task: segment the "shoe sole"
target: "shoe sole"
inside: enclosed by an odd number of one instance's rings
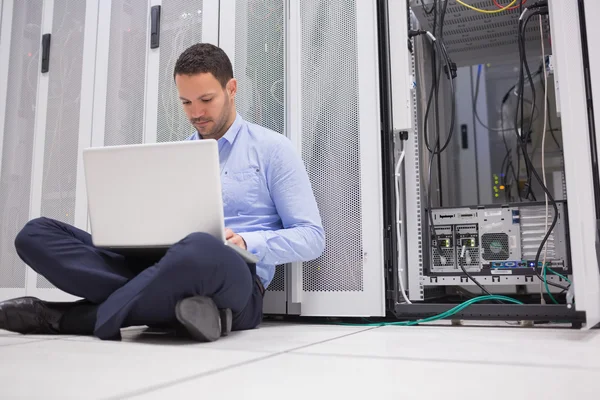
[[[197,296],[184,299],[178,302],[175,308],[176,317],[180,323],[184,326],[193,338],[199,341],[206,342],[210,342],[215,341],[220,338],[222,329],[220,312],[212,299],[207,297]]]

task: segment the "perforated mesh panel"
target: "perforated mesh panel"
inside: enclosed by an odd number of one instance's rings
[[[469,253],[464,256],[466,257],[461,257],[460,262],[461,262],[463,266],[472,267],[477,267],[477,269],[479,269],[480,259],[480,251],[478,247],[476,248],[470,248],[466,251]],[[461,249],[458,249],[458,251],[462,251],[462,247]]]
[[[452,267],[455,265],[454,260],[454,248],[441,248],[441,254],[437,248],[438,247],[434,247],[432,251],[433,251],[433,265],[436,267]]]
[[[2,161],[0,172],[0,288],[25,288],[25,266],[16,253],[14,247],[15,236],[29,219],[29,212],[32,158],[37,91],[42,11],[42,0],[14,1],[11,33],[10,62],[8,75],[7,100],[5,106],[5,122],[3,134]]]
[[[284,62],[285,53],[283,16],[284,4],[283,0],[236,0],[236,30],[234,75],[238,81],[238,92],[236,96],[236,103],[237,109],[241,116],[248,121],[255,123],[280,133],[284,132]]]
[[[284,2],[280,0],[236,0],[235,30],[235,54],[232,61],[234,65],[234,76],[238,82],[238,91],[236,97],[236,107],[239,114],[246,120],[268,128],[279,133],[284,133],[285,118],[284,93],[284,60],[285,56],[284,37]],[[285,265],[276,266],[275,276],[266,290],[276,292],[285,292]]]
[[[49,85],[42,190],[42,202],[41,215],[73,224],[74,217],[78,146],[81,82],[83,55],[83,48],[86,2],[74,0],[55,0],[54,5],[52,33],[52,49],[49,68]],[[37,288],[50,288],[55,287],[38,274]]]
[[[316,260],[303,264],[303,291],[363,291],[363,259],[362,234],[359,108],[356,23],[357,19],[355,1],[336,1],[314,0],[301,2],[302,36],[301,51],[302,111],[302,155],[313,186],[327,235],[327,244],[324,254]]]
[[[467,246],[465,250],[465,256],[459,258],[459,262],[464,266],[471,267],[479,267],[480,259],[480,251],[477,225],[468,225],[464,226],[456,226],[457,244],[456,246],[459,257],[462,252],[462,246],[466,244],[465,241],[474,241],[477,246]]]
[[[496,260],[508,260],[510,255],[509,248],[508,236],[504,233],[490,233],[488,234],[483,234],[481,241],[482,251],[482,255],[483,259],[487,261]]]
[[[285,291],[285,265],[278,265],[273,279],[269,285],[267,289],[268,291],[279,292]]]
[[[480,13],[469,9],[453,0],[449,0],[447,11],[444,21],[444,40],[451,58],[460,66],[486,62],[493,57],[518,57],[517,42],[517,30],[520,13],[518,8],[494,14]],[[525,32],[525,40],[528,56],[541,55],[539,40],[539,25],[536,18],[528,26]],[[411,0],[412,9],[425,30],[432,30],[433,13],[427,15],[421,6],[424,2],[428,10],[432,7],[433,0]],[[472,6],[488,10],[498,9],[492,0],[480,0],[467,2]],[[547,52],[551,50],[548,40],[546,46]],[[500,3],[507,4],[510,2],[506,1]]]
[[[435,229],[436,235],[432,235],[432,255],[433,261],[432,263],[434,267],[445,268],[452,268],[455,264],[455,246],[456,244],[453,235],[453,231],[452,227],[436,227]],[[450,241],[451,247],[443,247],[441,244],[439,250],[436,240],[438,240],[442,243],[446,240]]]
[[[164,0],[161,9],[160,66],[159,73],[157,142],[166,142],[183,140],[193,133],[194,129],[188,120],[183,110],[173,78],[173,70],[178,57],[185,49],[194,44],[202,42],[203,0]]]
[[[146,62],[148,11],[147,1],[141,0],[113,0],[111,11],[111,30],[109,42],[110,49],[109,54],[105,125],[105,145],[137,144],[143,142],[143,125],[145,94]]]

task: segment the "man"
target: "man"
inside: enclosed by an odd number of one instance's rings
[[[307,261],[318,257],[324,249],[324,233],[313,192],[302,162],[289,140],[282,135],[245,121],[236,113],[235,100],[237,85],[229,58],[221,49],[209,44],[198,44],[189,48],[179,57],[174,70],[174,78],[184,110],[197,131],[189,140],[213,139],[218,141],[227,240],[259,256],[258,265],[247,265],[240,256],[217,239],[205,233],[194,233],[172,246],[159,261],[127,257],[94,247],[89,234],[67,224],[44,218],[30,221],[16,237],[15,244],[18,253],[25,263],[60,289],[84,299],[74,303],[52,303],[29,297],[0,302],[0,328],[21,333],[68,334],[93,334],[102,339],[120,340],[120,328],[137,325],[184,327],[191,336],[200,341],[213,341],[230,331],[256,328],[262,319],[262,297],[274,274],[275,265],[296,261]],[[187,171],[191,185],[198,171]]]

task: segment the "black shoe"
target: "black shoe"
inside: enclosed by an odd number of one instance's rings
[[[47,303],[39,299],[32,297],[23,297],[19,298],[0,302],[0,330],[6,330],[23,334],[56,334],[60,333],[60,322],[63,312],[48,307]]]
[[[204,296],[197,296],[180,300],[175,307],[176,316],[178,320],[187,330],[194,339],[204,342],[211,342],[217,340],[220,336],[225,336],[232,330],[232,313],[230,309],[225,309],[219,310],[212,299]]]

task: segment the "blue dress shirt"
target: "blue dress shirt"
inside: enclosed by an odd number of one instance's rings
[[[283,135],[244,120],[238,113],[235,120],[222,138],[218,140],[225,222],[225,226],[241,236],[245,240],[248,250],[258,256],[257,274],[266,289],[273,278],[276,265],[293,262],[313,260],[321,255],[325,246],[325,236],[320,215],[305,166],[289,139]],[[202,137],[197,132],[187,140],[198,140]]]

